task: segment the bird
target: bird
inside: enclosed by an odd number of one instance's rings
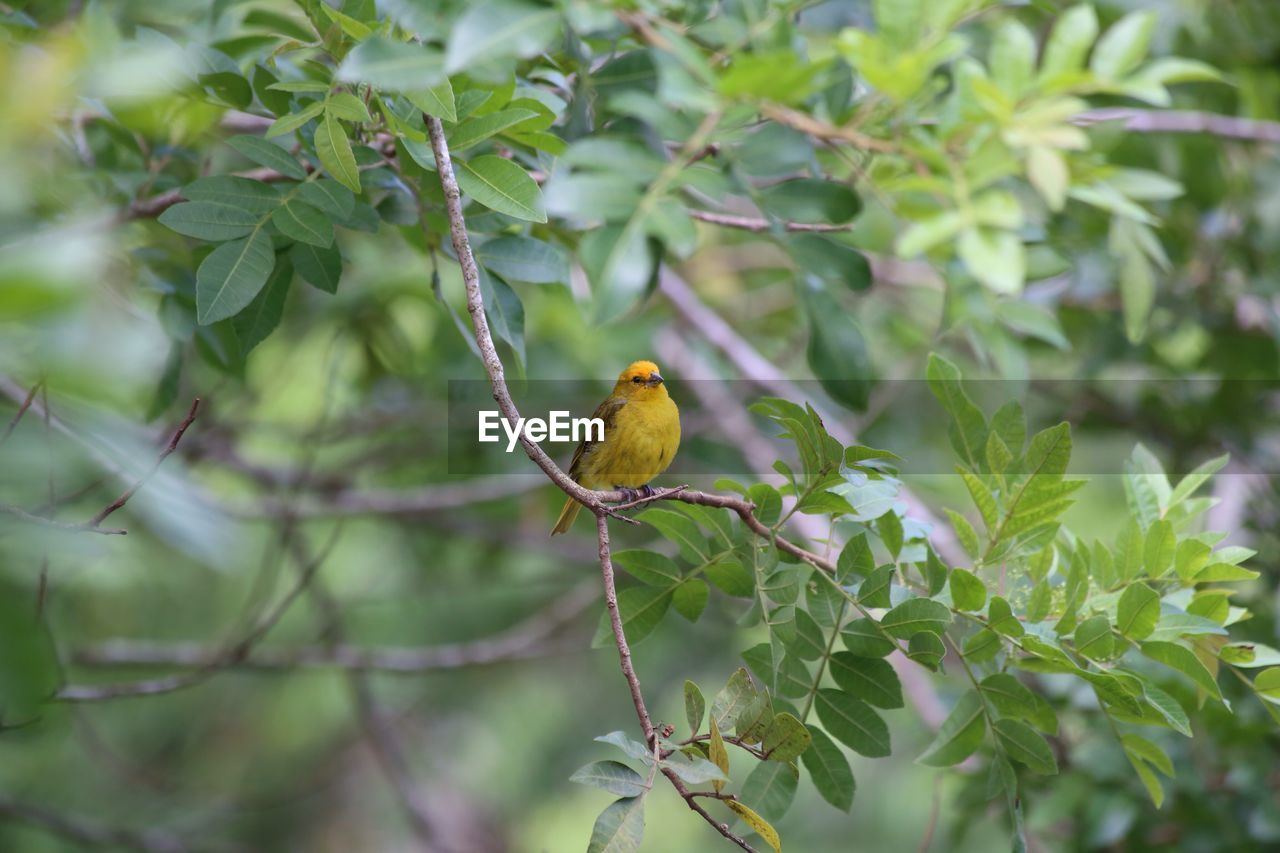
[[[620,374],[612,392],[597,408],[592,417],[601,419],[604,425],[603,441],[584,440],[576,449],[568,475],[583,487],[594,490],[617,489],[633,492],[640,488],[646,496],[652,494],[649,482],[668,468],[678,450],[681,433],[678,407],[669,395],[658,365],[651,361],[641,360],[631,364]],[[566,501],[551,535],[565,532],[570,528],[582,505],[570,496]]]

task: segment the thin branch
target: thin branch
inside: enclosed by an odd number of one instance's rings
[[[18,507],[7,505],[0,505],[0,514],[10,515],[22,521],[50,528],[72,532],[85,532],[106,535],[127,535],[127,530],[120,528],[105,528],[85,523],[64,522],[44,516],[30,513]]]
[[[485,639],[428,647],[361,647],[343,643],[304,646],[284,649],[255,649],[244,658],[230,663],[230,667],[261,670],[285,670],[307,668],[327,668],[403,674],[412,674],[487,665],[542,656],[557,648],[547,642],[595,602],[598,595],[594,583],[584,583],[564,594],[556,596],[549,605],[506,631]],[[208,667],[220,659],[219,651],[198,643],[154,643],[118,639],[101,642],[74,652],[71,659],[76,664],[93,667],[150,666]]]
[[[19,405],[18,409],[2,435],[0,435],[0,445],[7,441],[28,409],[29,409],[37,394],[44,385],[43,381],[40,381],[31,387],[26,396]]]
[[[148,197],[135,200],[120,214],[119,219],[124,221],[157,217],[167,209],[184,200],[181,187]],[[244,171],[229,173],[234,176],[265,182],[275,182],[290,180],[289,176],[269,168],[263,167]]]
[[[370,515],[410,515],[434,513],[517,496],[545,486],[545,481],[536,477],[502,475],[468,480],[456,483],[438,483],[415,489],[373,489],[342,491],[322,500],[291,506],[288,500],[265,500],[258,503],[220,504],[221,508],[233,516],[252,519],[275,518],[287,515],[298,518],[316,518]]]
[[[621,670],[628,684],[632,699],[647,745],[657,753],[659,749],[659,739],[644,701],[638,677],[635,672],[618,605],[614,573],[611,560],[607,517],[602,513],[597,513],[596,517],[600,567],[605,591],[605,602],[617,650],[619,654]],[[698,813],[722,835],[743,849],[749,851],[754,850],[746,841],[729,830],[727,824],[716,821],[694,801],[694,793],[687,788],[671,768],[663,766],[661,770],[692,810]]]
[[[56,812],[41,806],[8,797],[0,797],[0,818],[7,818],[40,827],[51,833],[89,847],[97,848],[120,847],[150,853],[177,853],[191,848],[182,838],[165,831],[152,828],[135,830],[108,825],[87,817]]]
[[[95,515],[88,523],[88,527],[97,528],[103,520],[124,506],[133,496],[158,470],[165,459],[175,451],[179,442],[198,414],[201,400],[198,396],[193,401],[187,414],[157,458],[151,469],[143,477]]]
[[[1205,134],[1224,138],[1273,144],[1280,143],[1280,122],[1249,119],[1198,111],[1148,110],[1116,107],[1095,109],[1080,113],[1072,118],[1073,123],[1086,126],[1113,121],[1122,122],[1125,129],[1138,132],[1193,134]]]
[[[744,216],[690,208],[685,211],[693,218],[712,224],[758,233],[769,231],[774,227],[774,223],[764,218]],[[780,221],[776,224],[786,232],[845,232],[852,229],[852,223],[839,224],[823,223],[807,223],[787,221]]]
[[[222,654],[193,671],[155,679],[107,685],[68,685],[59,690],[53,698],[64,702],[93,702],[132,697],[165,694],[196,685],[246,659],[252,651],[254,646],[270,632],[306,588],[337,542],[342,526],[336,525],[328,540],[312,561],[300,571],[298,581],[276,605],[261,616],[241,639],[227,648]]]

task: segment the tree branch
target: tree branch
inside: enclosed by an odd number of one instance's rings
[[[24,399],[21,401],[15,414],[0,437],[0,445],[7,441],[24,415],[30,407],[35,397],[44,384],[42,380],[31,387]]]
[[[112,502],[97,513],[87,524],[92,528],[97,528],[103,520],[124,506],[133,496],[158,470],[165,459],[175,451],[179,442],[198,414],[201,401],[198,396],[193,401],[187,414],[158,456],[152,467],[147,473]]]
[[[166,831],[153,828],[134,830],[111,826],[89,818],[58,813],[41,806],[8,797],[0,797],[0,818],[8,818],[40,827],[56,835],[93,848],[121,847],[146,853],[180,853],[191,848],[184,840]]]
[[[1085,126],[1112,121],[1122,122],[1125,129],[1138,132],[1196,134],[1206,134],[1224,138],[1273,144],[1280,143],[1280,122],[1249,119],[1198,111],[1150,110],[1116,107],[1090,110],[1073,116],[1073,123]]]
[[[324,545],[311,562],[301,569],[298,581],[276,605],[257,619],[253,627],[237,642],[229,646],[222,654],[191,672],[142,681],[103,685],[66,685],[55,694],[54,700],[66,702],[93,702],[132,697],[157,695],[172,692],[199,684],[216,674],[241,662],[249,656],[253,648],[279,621],[305,589],[337,543],[341,527],[337,524]],[[291,525],[284,534],[287,540],[294,530]]]
[[[595,602],[598,594],[594,583],[584,583],[553,599],[549,605],[506,631],[483,639],[421,648],[386,646],[364,648],[346,643],[312,645],[281,649],[256,649],[241,659],[228,663],[228,667],[269,671],[308,668],[328,668],[402,674],[412,674],[486,665],[541,656],[558,647],[548,647],[548,641]],[[207,667],[218,662],[221,656],[217,650],[198,643],[154,643],[118,639],[101,642],[73,652],[71,658],[74,663],[90,667],[151,666]]]

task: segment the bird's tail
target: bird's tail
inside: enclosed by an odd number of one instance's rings
[[[564,533],[568,531],[575,520],[578,513],[581,508],[581,504],[570,496],[566,501],[555,526],[551,532],[552,537],[559,533]]]

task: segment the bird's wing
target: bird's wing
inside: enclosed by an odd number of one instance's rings
[[[604,426],[604,437],[606,441],[613,429],[617,413],[626,405],[627,399],[611,396],[601,403],[591,417],[602,419]],[[599,443],[588,439],[580,443],[576,449],[569,470],[570,477],[579,482],[582,475],[582,466],[586,458]]]

